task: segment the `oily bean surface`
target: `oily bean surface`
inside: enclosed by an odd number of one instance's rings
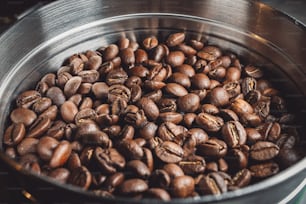
[[[268,80],[274,77],[273,73],[265,74],[265,67],[249,64],[246,58],[242,60],[238,55],[184,32],[175,32],[166,36],[149,34],[145,36],[122,37],[116,42],[69,56],[56,72],[46,74],[31,88],[18,93],[11,106],[3,136],[3,147],[5,154],[19,162],[22,168],[50,177],[63,184],[70,184],[92,192],[99,196],[113,198],[117,196],[138,199],[147,198],[168,201],[175,198],[185,198],[209,195],[217,195],[253,184],[273,175],[297,162],[305,156],[304,142],[299,133],[298,117],[291,113],[285,98],[287,94]]]

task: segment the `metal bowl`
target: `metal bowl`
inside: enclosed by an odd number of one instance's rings
[[[304,26],[296,22],[291,18],[261,3],[250,1],[238,0],[234,1],[228,0],[219,1],[213,0],[200,1],[194,0],[169,0],[165,1],[135,0],[126,1],[112,0],[90,0],[72,1],[62,0],[50,4],[30,14],[22,19],[0,37],[0,99],[0,137],[1,141],[7,117],[12,105],[11,101],[23,90],[34,86],[42,75],[55,70],[61,65],[65,58],[74,53],[96,48],[113,42],[121,36],[126,36],[135,40],[140,40],[147,36],[153,34],[163,38],[173,31],[183,31],[197,39],[206,39],[211,43],[233,52],[253,63],[264,67],[267,72],[272,73],[270,78],[277,86],[281,87],[293,110],[299,112],[302,127],[305,127],[305,108],[306,82],[305,78],[306,68],[306,30]],[[226,193],[219,196],[205,196],[195,199],[175,199],[170,203],[184,203],[225,202],[240,203],[262,201],[266,203],[285,202],[295,195],[299,189],[304,187],[306,182],[306,157],[299,162],[276,175],[261,182],[235,191]],[[45,177],[38,176],[21,169],[20,165],[8,158],[1,152],[0,157],[16,175],[20,184],[42,203],[55,202],[72,202],[76,203],[93,202],[113,203],[113,200],[96,196],[91,193],[69,185],[61,185]],[[134,203],[141,202],[126,198],[116,198],[114,202],[127,203]],[[141,203],[155,203],[160,202],[155,200],[142,200]],[[302,135],[302,142],[306,141],[306,136]]]

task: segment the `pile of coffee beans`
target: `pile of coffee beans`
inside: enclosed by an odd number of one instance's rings
[[[294,116],[288,112],[285,101],[279,90],[273,88],[270,82],[265,79],[263,68],[242,64],[235,54],[223,51],[218,47],[199,40],[190,38],[184,33],[172,33],[163,40],[153,36],[146,36],[142,41],[136,42],[126,38],[121,38],[114,44],[70,56],[57,72],[44,75],[33,90],[27,90],[18,95],[14,108],[10,113],[10,121],[3,138],[6,154],[19,162],[23,167],[41,175],[48,176],[60,182],[78,186],[102,196],[109,197],[122,196],[136,198],[155,198],[165,200],[223,193],[243,187],[271,176],[298,161],[302,157],[297,147],[298,135],[288,127],[294,122]]]

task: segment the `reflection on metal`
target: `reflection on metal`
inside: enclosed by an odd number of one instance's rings
[[[21,192],[24,197],[30,201],[35,204],[36,203],[37,204],[38,203],[36,198],[31,194],[27,191],[26,190],[22,190],[22,192]]]

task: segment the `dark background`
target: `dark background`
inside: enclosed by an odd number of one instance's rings
[[[42,1],[36,0],[0,0],[0,34],[7,29],[17,21],[28,13],[40,7],[54,1],[50,0],[46,0]],[[22,195],[22,189],[18,187],[18,185],[13,175],[5,168],[4,164],[0,160],[0,204],[5,204],[10,203],[14,204],[23,203],[33,203]],[[271,6],[282,11],[296,19],[306,25],[306,0],[262,0],[262,2],[266,3]],[[304,196],[302,192],[292,203],[306,203],[306,189],[304,189]]]

